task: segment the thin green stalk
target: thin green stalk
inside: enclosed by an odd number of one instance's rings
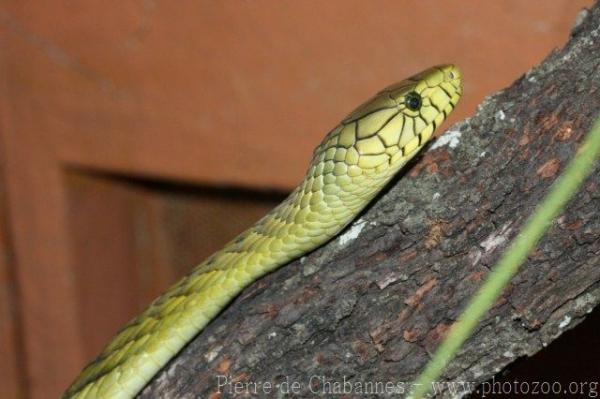
[[[572,161],[568,164],[565,170],[552,186],[549,192],[539,205],[534,213],[526,222],[519,235],[513,239],[512,243],[492,270],[485,281],[473,297],[436,352],[422,373],[414,383],[410,398],[420,399],[430,391],[432,384],[442,373],[444,369],[473,331],[480,320],[489,311],[511,279],[551,225],[553,220],[561,214],[568,201],[574,196],[580,186],[593,169],[594,164],[600,155],[600,118],[598,118]]]

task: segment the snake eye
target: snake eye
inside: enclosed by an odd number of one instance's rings
[[[406,101],[404,101],[408,109],[415,111],[419,110],[422,104],[422,99],[420,95],[415,92],[411,92],[406,95],[405,100]]]

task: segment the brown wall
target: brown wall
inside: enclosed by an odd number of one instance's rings
[[[1,0],[0,5],[0,147],[3,168],[1,182],[7,200],[0,203],[7,218],[0,220],[0,353],[0,382],[0,397],[28,396],[38,398],[55,397],[118,325],[178,275],[264,212],[300,179],[314,144],[349,110],[383,86],[435,63],[454,62],[463,68],[466,94],[453,120],[468,116],[486,95],[509,84],[564,41],[579,9],[592,0],[427,2],[421,1],[222,1],[45,1]],[[247,190],[222,190],[223,185]]]

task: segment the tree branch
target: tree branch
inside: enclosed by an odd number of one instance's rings
[[[359,385],[373,387],[408,388],[461,310],[575,151],[600,109],[600,3],[596,3],[574,30],[569,43],[506,89],[485,100],[473,117],[452,127],[342,235],[313,253],[255,282],[190,344],[147,387],[140,397],[219,397],[236,397],[235,385],[218,386],[220,382],[249,382],[237,394],[263,396],[271,383],[270,395],[286,390],[308,397],[314,392],[335,393],[332,383],[350,381],[355,396]],[[600,180],[597,168],[565,212],[556,222],[477,331],[445,372],[444,379],[483,382],[520,357],[532,355],[581,321],[600,301]],[[290,385],[274,386],[287,380]]]

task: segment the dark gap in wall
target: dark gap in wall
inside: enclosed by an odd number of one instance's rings
[[[569,397],[594,398],[600,396],[600,308],[596,308],[576,327],[567,331],[549,345],[531,357],[526,357],[518,360],[509,366],[501,375],[477,387],[480,392],[472,394],[469,398],[498,398],[521,397],[554,397],[558,398]],[[532,393],[535,387],[539,390],[537,394]],[[514,391],[517,387],[521,395]],[[527,389],[530,394],[523,394]]]
[[[121,326],[144,308],[170,285],[255,222],[284,199],[288,195],[280,190],[246,188],[223,186],[198,185],[165,179],[69,167],[65,169],[64,179],[68,206],[67,227],[71,243],[74,268],[73,277],[76,281],[82,335],[86,343],[86,352],[91,359]]]

